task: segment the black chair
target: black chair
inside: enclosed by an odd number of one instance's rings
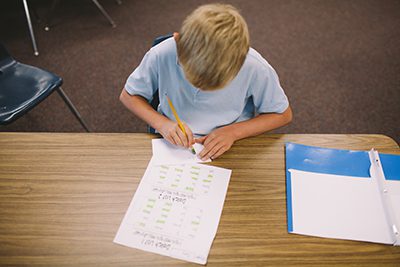
[[[61,88],[62,82],[62,78],[52,73],[39,68],[21,63],[12,58],[4,46],[0,43],[0,124],[8,124],[25,114],[34,107],[55,91],[57,91],[74,115],[79,121],[86,131],[89,132],[89,129],[79,113],[68,97]]]
[[[153,95],[150,105],[156,110],[157,110],[159,103],[159,95],[158,88]],[[152,47],[153,47],[165,40],[172,37],[174,35],[172,34],[168,34],[166,35],[160,36],[156,38],[153,42]],[[151,133],[155,133],[155,129],[149,126],[148,127],[148,132]]]

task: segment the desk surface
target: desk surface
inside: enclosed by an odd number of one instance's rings
[[[154,266],[197,265],[150,253],[117,245],[112,242],[122,219],[151,157],[151,140],[155,136],[148,134],[108,134],[0,133],[0,265],[38,265],[59,266],[63,265],[84,266],[90,265],[111,266]],[[369,243],[309,237],[287,233],[285,191],[284,142],[288,141],[333,148],[368,150],[373,147],[383,153],[400,154],[399,146],[390,138],[380,135],[263,135],[239,141],[222,157],[211,164],[233,170],[217,234],[208,257],[208,266],[255,266],[278,265],[287,266],[312,265],[375,266],[379,264],[394,266],[400,263],[400,247]]]

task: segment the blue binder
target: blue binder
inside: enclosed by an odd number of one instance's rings
[[[359,151],[334,149],[310,146],[292,143],[286,143],[285,147],[286,157],[286,183],[287,205],[287,212],[288,232],[293,233],[293,213],[292,192],[291,169],[316,173],[357,177],[370,179],[370,171],[371,163],[368,151]],[[400,155],[379,154],[380,159],[384,172],[385,180],[400,181]]]

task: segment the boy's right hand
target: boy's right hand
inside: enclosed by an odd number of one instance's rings
[[[191,130],[185,123],[182,123],[184,128],[185,128],[186,134],[186,136],[180,128],[177,122],[170,120],[168,120],[163,123],[159,130],[159,133],[167,140],[172,144],[189,148],[195,143],[192,131]]]

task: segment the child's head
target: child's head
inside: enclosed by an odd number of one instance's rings
[[[179,61],[185,73],[187,79],[195,86],[203,90],[213,90],[222,88],[236,76],[240,69],[246,57],[249,47],[249,35],[246,22],[240,14],[237,9],[230,5],[222,4],[211,4],[201,6],[192,12],[184,21],[177,40],[177,48]]]

